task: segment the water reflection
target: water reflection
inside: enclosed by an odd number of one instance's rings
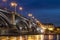
[[[59,35],[25,35],[23,36],[0,36],[0,40],[59,40]]]
[[[49,35],[49,40],[53,40],[53,35]]]

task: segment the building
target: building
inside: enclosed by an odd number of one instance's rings
[[[56,34],[60,34],[60,26],[58,27],[53,28],[56,30],[54,31]]]
[[[45,32],[49,32],[47,33],[50,34],[54,33],[54,25],[51,23],[45,23],[43,24],[46,29],[45,28]]]

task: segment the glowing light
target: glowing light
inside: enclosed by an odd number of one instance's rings
[[[58,27],[57,30],[60,30]]]
[[[45,30],[41,29],[41,33],[45,32],[43,31]]]
[[[49,40],[53,39],[53,35],[49,35]]]
[[[31,17],[33,15],[30,13],[27,15]]]
[[[1,35],[0,40],[8,40],[7,37],[3,36],[2,37]]]
[[[9,37],[9,40],[16,40],[16,37],[11,37],[13,36]]]
[[[17,3],[15,2],[11,2],[11,6],[16,7],[17,5]]]
[[[28,40],[33,40],[31,35],[29,35],[28,38]]]
[[[22,40],[22,36],[20,36],[20,40]]]
[[[39,40],[40,36],[41,35],[36,35],[36,40]]]
[[[22,30],[22,27],[20,27],[20,30]]]
[[[18,8],[21,10],[23,10],[23,8],[21,7]]]
[[[44,40],[44,35],[41,35],[41,40]]]
[[[47,29],[53,31],[53,28],[49,28]]]
[[[37,28],[37,31],[40,31],[40,28]]]

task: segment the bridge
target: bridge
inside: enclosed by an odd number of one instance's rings
[[[14,19],[13,21],[14,17],[13,19],[14,12],[8,11],[10,10],[7,11],[3,9],[0,9],[0,35],[24,35],[28,34],[26,35],[31,34],[37,34],[41,33],[42,28],[39,27],[35,22],[31,21],[29,21],[31,20],[17,13],[15,13],[15,21],[16,25],[13,25],[13,23]]]

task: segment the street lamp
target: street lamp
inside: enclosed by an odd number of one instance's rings
[[[19,7],[20,13],[22,13],[23,7]]]
[[[11,2],[11,6],[15,8],[14,12],[15,11],[16,14],[16,9],[17,3],[15,2]]]
[[[16,7],[17,5],[17,3],[15,2],[11,2],[11,6]]]
[[[30,21],[32,21],[32,14],[30,13],[27,15],[30,17]]]
[[[15,18],[16,11],[17,3],[15,2],[11,2],[11,6],[14,7],[14,12],[12,13],[13,17],[12,15],[13,18],[12,21],[13,25],[16,25]]]
[[[30,17],[32,17],[32,14],[30,13],[27,15]]]
[[[30,30],[31,28],[32,24],[32,20],[33,21],[31,17],[32,17],[32,14],[30,13],[27,15],[30,17],[29,24]]]
[[[18,9],[22,11],[24,9],[22,7],[18,7],[20,8]]]

